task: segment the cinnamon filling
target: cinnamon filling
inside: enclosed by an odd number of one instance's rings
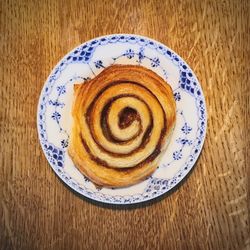
[[[140,121],[140,117],[138,113],[135,109],[128,107],[126,107],[120,112],[119,117],[119,127],[122,129],[129,127],[132,123],[136,120]]]

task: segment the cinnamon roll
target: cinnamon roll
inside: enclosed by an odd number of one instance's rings
[[[131,185],[137,183],[152,174],[155,170],[161,156],[165,151],[170,137],[175,124],[176,116],[176,106],[171,87],[159,76],[152,71],[141,66],[127,65],[114,65],[105,69],[97,76],[93,79],[81,84],[74,85],[74,101],[72,111],[73,121],[73,125],[70,137],[69,150],[69,154],[76,166],[80,171],[97,185],[109,187],[122,187]]]

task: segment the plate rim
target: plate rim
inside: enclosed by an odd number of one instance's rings
[[[72,49],[61,57],[56,65],[53,66],[48,76],[44,82],[39,95],[37,106],[37,113],[36,117],[37,129],[38,137],[40,146],[49,166],[52,168],[58,178],[75,192],[82,197],[89,199],[91,203],[92,201],[97,202],[101,204],[116,205],[125,206],[138,204],[143,203],[154,200],[169,193],[176,187],[185,180],[188,175],[193,169],[197,163],[197,161],[200,156],[202,152],[207,132],[208,115],[207,110],[206,103],[206,99],[203,91],[202,86],[196,75],[188,63],[177,53],[166,45],[150,37],[145,36],[131,33],[113,33],[105,35],[100,36],[84,41],[83,43],[79,44]],[[54,73],[55,69],[60,65],[62,60],[74,52],[77,48],[93,41],[114,36],[124,36],[131,36],[144,39],[149,40],[160,46],[164,47],[171,52],[187,65],[189,69],[193,75],[195,80],[197,81],[202,92],[202,97],[204,100],[203,107],[204,105],[204,120],[205,124],[204,125],[203,136],[200,144],[200,148],[198,152],[195,156],[191,166],[187,172],[183,174],[183,175],[171,188],[166,191],[162,193],[157,194],[152,197],[145,198],[142,200],[137,201],[133,201],[129,203],[123,203],[115,201],[99,200],[86,193],[82,193],[75,187],[70,183],[65,181],[60,175],[53,165],[51,164],[47,155],[44,151],[42,143],[42,139],[40,133],[39,122],[39,118],[40,104],[47,84],[50,78]]]

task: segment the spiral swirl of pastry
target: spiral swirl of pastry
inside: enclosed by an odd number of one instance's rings
[[[145,178],[153,172],[156,167],[161,154],[165,151],[168,138],[174,126],[175,122],[176,107],[171,87],[165,81],[152,71],[141,66],[125,65],[115,65],[105,69],[95,78],[83,84],[75,85],[74,89],[75,93],[75,98],[72,112],[74,123],[70,139],[69,152],[78,169],[98,185],[118,187],[131,185]]]

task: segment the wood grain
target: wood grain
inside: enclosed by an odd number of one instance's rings
[[[0,111],[1,143],[0,164],[0,249],[205,249],[250,249],[249,216],[249,148],[250,116],[249,107],[249,24],[250,2],[246,0],[214,1],[207,0],[183,1],[101,1],[53,0],[35,1],[31,0],[21,1],[2,0],[0,4]],[[184,58],[196,73],[202,85],[206,99],[209,119],[206,141],[201,155],[191,175],[174,193],[154,203],[131,209],[108,208],[94,204],[80,198],[62,184],[49,166],[43,154],[38,141],[36,126],[36,113],[38,98],[43,84],[53,67],[63,55],[79,44],[94,37],[111,33],[134,33],[149,36],[166,44]]]

